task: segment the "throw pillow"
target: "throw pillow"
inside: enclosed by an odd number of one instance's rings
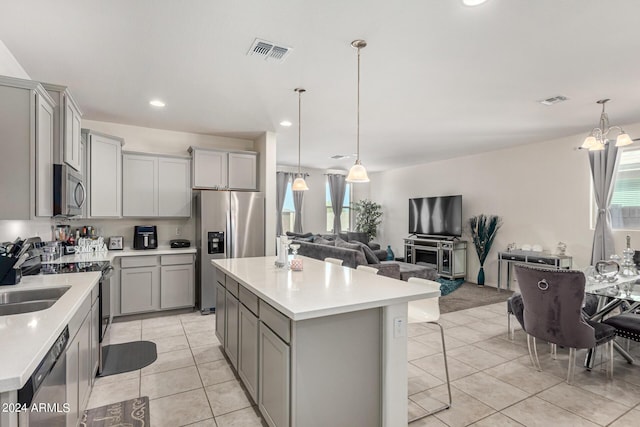
[[[369,235],[365,232],[347,232],[348,240],[350,242],[358,241],[359,242],[366,244],[368,244],[369,240]]]
[[[373,251],[368,245],[358,241],[353,241],[353,243],[359,245],[361,249],[364,254],[368,264],[378,264],[379,260],[377,256]]]
[[[361,251],[361,246],[359,245],[360,244],[347,242],[341,239],[337,239],[335,242],[335,246],[338,247]]]

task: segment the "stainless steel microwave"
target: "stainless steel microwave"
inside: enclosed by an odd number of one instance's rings
[[[61,217],[69,217],[82,215],[82,209],[86,200],[86,189],[82,180],[82,175],[66,165],[62,164],[54,164],[53,211],[54,216]]]

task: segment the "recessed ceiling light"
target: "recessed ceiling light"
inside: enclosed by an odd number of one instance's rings
[[[152,100],[148,103],[152,106],[157,107],[165,107],[166,104],[160,100],[154,99],[156,100]]]
[[[488,0],[463,0],[463,4],[466,6],[477,6],[482,4],[486,2]]]
[[[291,122],[287,120],[284,120],[280,122],[280,125],[285,127],[289,127],[292,126],[292,122]]]

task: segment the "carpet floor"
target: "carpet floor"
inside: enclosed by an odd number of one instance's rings
[[[499,293],[496,288],[487,286],[480,287],[475,284],[466,282],[451,293],[440,298],[440,309],[441,313],[447,313],[506,301],[513,293],[513,291],[501,290]],[[505,310],[506,313],[506,305]]]

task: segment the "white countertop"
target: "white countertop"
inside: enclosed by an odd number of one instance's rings
[[[160,247],[157,249],[139,250],[135,250],[131,248],[126,248],[122,250],[114,250],[102,252],[86,253],[69,255],[65,255],[55,260],[48,262],[42,262],[45,264],[54,264],[78,262],[90,262],[107,261],[111,262],[118,257],[143,256],[181,254],[194,254],[198,251],[194,247],[186,248],[171,248],[167,246],[165,247]]]
[[[440,295],[439,291],[426,290],[421,285],[372,274],[306,257],[301,257],[304,261],[304,271],[294,271],[275,268],[276,257],[256,257],[212,260],[212,264],[242,284],[258,296],[294,321],[308,319],[402,303],[414,300],[436,297]]]
[[[2,348],[0,355],[0,392],[15,390],[22,388],[65,327],[94,287],[99,281],[101,273],[96,272],[70,274],[25,276],[18,285],[0,286],[0,293],[28,289],[71,286],[69,290],[50,308],[30,313],[0,316],[0,341]]]

